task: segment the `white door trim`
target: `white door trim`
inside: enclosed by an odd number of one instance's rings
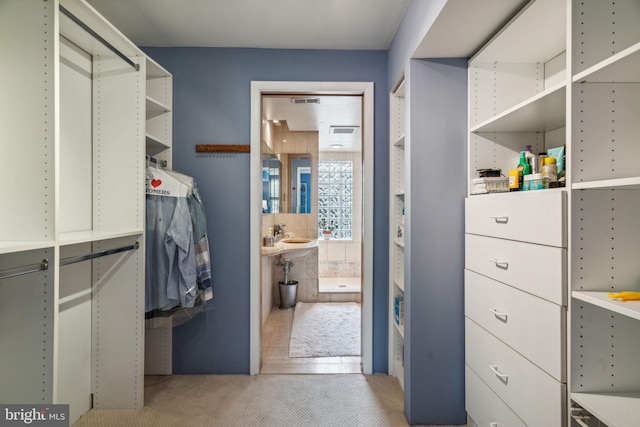
[[[260,155],[261,147],[261,95],[271,93],[298,93],[323,95],[334,94],[363,94],[363,244],[363,257],[364,261],[362,290],[362,359],[363,373],[372,374],[373,338],[373,191],[374,129],[374,82],[306,82],[252,81],[251,86],[251,127],[250,178],[250,375],[259,375],[261,360],[261,311],[260,282],[261,278],[262,214],[261,204],[262,196],[262,171]]]

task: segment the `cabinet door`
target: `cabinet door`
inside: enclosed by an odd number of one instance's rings
[[[498,282],[470,271],[465,270],[465,314],[474,321],[545,371],[559,381],[566,382],[564,364],[566,343],[565,330],[565,308]]]
[[[467,365],[530,427],[542,427],[561,426],[565,425],[566,391],[566,385],[559,382],[546,373],[471,320],[466,318],[466,357]]]
[[[466,199],[465,206],[465,231],[469,233],[521,241],[560,247],[566,247],[566,196],[564,191],[558,190],[537,191],[502,194],[473,196]]]
[[[466,268],[540,297],[559,305],[566,305],[567,301],[566,290],[567,285],[566,262],[567,255],[566,249],[548,246],[467,234],[465,238],[465,264]]]

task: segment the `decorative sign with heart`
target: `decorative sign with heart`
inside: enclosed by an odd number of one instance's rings
[[[162,181],[159,179],[154,179],[151,181],[151,185],[155,188],[156,188],[162,184]]]

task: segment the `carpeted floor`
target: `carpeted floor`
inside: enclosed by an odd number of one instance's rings
[[[408,426],[403,411],[403,395],[396,379],[385,375],[347,375],[217,375],[161,376],[147,377],[145,384],[145,408],[138,410],[122,410],[94,409],[80,419],[74,426],[79,427],[129,427],[162,427],[166,426],[221,427],[282,427],[361,426],[365,427],[382,426]]]

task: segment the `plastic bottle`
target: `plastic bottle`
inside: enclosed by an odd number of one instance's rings
[[[544,165],[542,168],[543,188],[556,188],[558,184],[557,181],[557,172],[556,159],[551,156],[544,158]]]
[[[525,156],[531,168],[531,173],[537,173],[539,172],[539,168],[537,156],[533,153],[531,145],[526,145]]]
[[[517,168],[521,173],[523,176],[526,175],[531,174],[531,166],[527,160],[526,155],[527,154],[523,151],[520,155],[520,159]]]

